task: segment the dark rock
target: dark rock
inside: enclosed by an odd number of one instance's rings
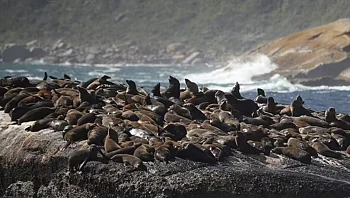
[[[34,58],[41,58],[45,56],[46,56],[47,53],[41,48],[32,48],[30,49],[31,57]]]
[[[18,45],[14,44],[14,45],[7,46],[2,52],[3,62],[13,62],[17,59],[21,60],[19,61],[24,61],[25,59],[30,58],[32,54],[31,53],[26,47],[27,46],[22,45]]]
[[[17,182],[12,184],[8,186],[5,193],[5,197],[26,197],[31,198],[29,197],[34,197],[35,193],[34,189],[34,185],[32,181],[22,182],[23,181],[19,181]]]

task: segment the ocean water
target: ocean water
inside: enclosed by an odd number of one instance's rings
[[[83,81],[87,80],[93,77],[99,77],[103,75],[107,75],[111,77],[111,81],[124,83],[127,79],[136,81],[137,86],[141,86],[149,90],[159,81],[163,90],[168,86],[168,79],[169,75],[178,78],[183,88],[185,88],[184,79],[187,78],[195,82],[201,87],[203,86],[214,89],[220,89],[224,91],[229,91],[237,81],[241,86],[241,92],[244,97],[254,99],[256,96],[256,88],[263,88],[268,96],[274,97],[276,102],[283,104],[289,104],[297,95],[301,95],[304,101],[306,107],[319,111],[325,110],[329,107],[334,107],[340,113],[346,113],[350,114],[350,86],[345,86],[327,87],[329,86],[309,87],[298,84],[293,84],[283,77],[278,75],[273,76],[269,79],[258,81],[251,80],[253,76],[268,73],[278,67],[265,56],[257,56],[243,59],[235,58],[226,66],[222,67],[213,66],[208,64],[195,66],[177,65],[135,65],[131,64],[121,65],[97,65],[93,66],[85,65],[74,65],[70,64],[50,65],[41,62],[35,63],[8,64],[6,63],[0,63],[0,77],[9,76],[26,76],[31,79],[42,79],[45,71],[50,75],[62,78],[64,73],[70,75],[73,79]]]

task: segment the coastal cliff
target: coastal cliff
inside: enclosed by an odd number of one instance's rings
[[[246,55],[251,55],[261,53],[267,55],[272,61],[278,65],[278,68],[268,75],[279,74],[285,76],[294,83],[299,83],[307,85],[349,85],[350,83],[349,74],[348,76],[350,65],[350,19],[348,18],[339,20],[332,23],[298,32],[261,45],[257,48],[250,51]]]

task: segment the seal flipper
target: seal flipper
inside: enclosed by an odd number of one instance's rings
[[[82,169],[86,164],[89,158],[89,156],[87,156],[80,166],[79,165],[78,171],[81,171]]]
[[[64,151],[67,147],[68,149],[68,146],[72,143],[68,141],[67,142],[64,146],[64,147],[60,149],[60,151]]]
[[[46,73],[45,71],[43,81],[46,81],[48,77],[47,71]]]
[[[64,74],[64,79],[71,80],[71,77],[66,74]]]
[[[58,79],[58,78],[50,75],[49,78],[51,79],[55,79],[53,80],[57,79]]]

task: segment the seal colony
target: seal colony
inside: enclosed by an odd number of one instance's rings
[[[135,82],[127,79],[126,84],[111,82],[109,77],[93,78],[85,82],[74,81],[67,75],[61,78],[45,75],[43,80],[37,81],[31,81],[24,77],[5,77],[0,80],[0,105],[11,118],[14,124],[20,124],[24,122],[36,121],[25,130],[33,132],[48,128],[61,132],[66,144],[62,146],[61,151],[80,141],[86,141],[83,147],[74,151],[68,158],[69,172],[81,171],[87,162],[94,161],[123,163],[132,170],[148,170],[143,162],[161,161],[169,164],[178,157],[195,161],[213,164],[223,160],[234,152],[257,155],[270,155],[271,152],[288,157],[306,164],[312,163],[312,158],[317,158],[319,154],[328,157],[340,159],[347,157],[350,153],[350,116],[346,114],[337,114],[335,109],[331,107],[325,111],[317,112],[304,107],[305,102],[299,95],[288,105],[277,104],[272,97],[267,97],[262,89],[258,89],[258,94],[255,100],[244,98],[240,93],[240,87],[237,82],[229,93],[218,90],[212,90],[204,87],[199,89],[196,83],[186,79],[186,89],[181,89],[179,81],[175,77],[169,76],[169,87],[165,90],[160,90],[160,83],[156,84],[149,94],[144,88],[138,88]]]

